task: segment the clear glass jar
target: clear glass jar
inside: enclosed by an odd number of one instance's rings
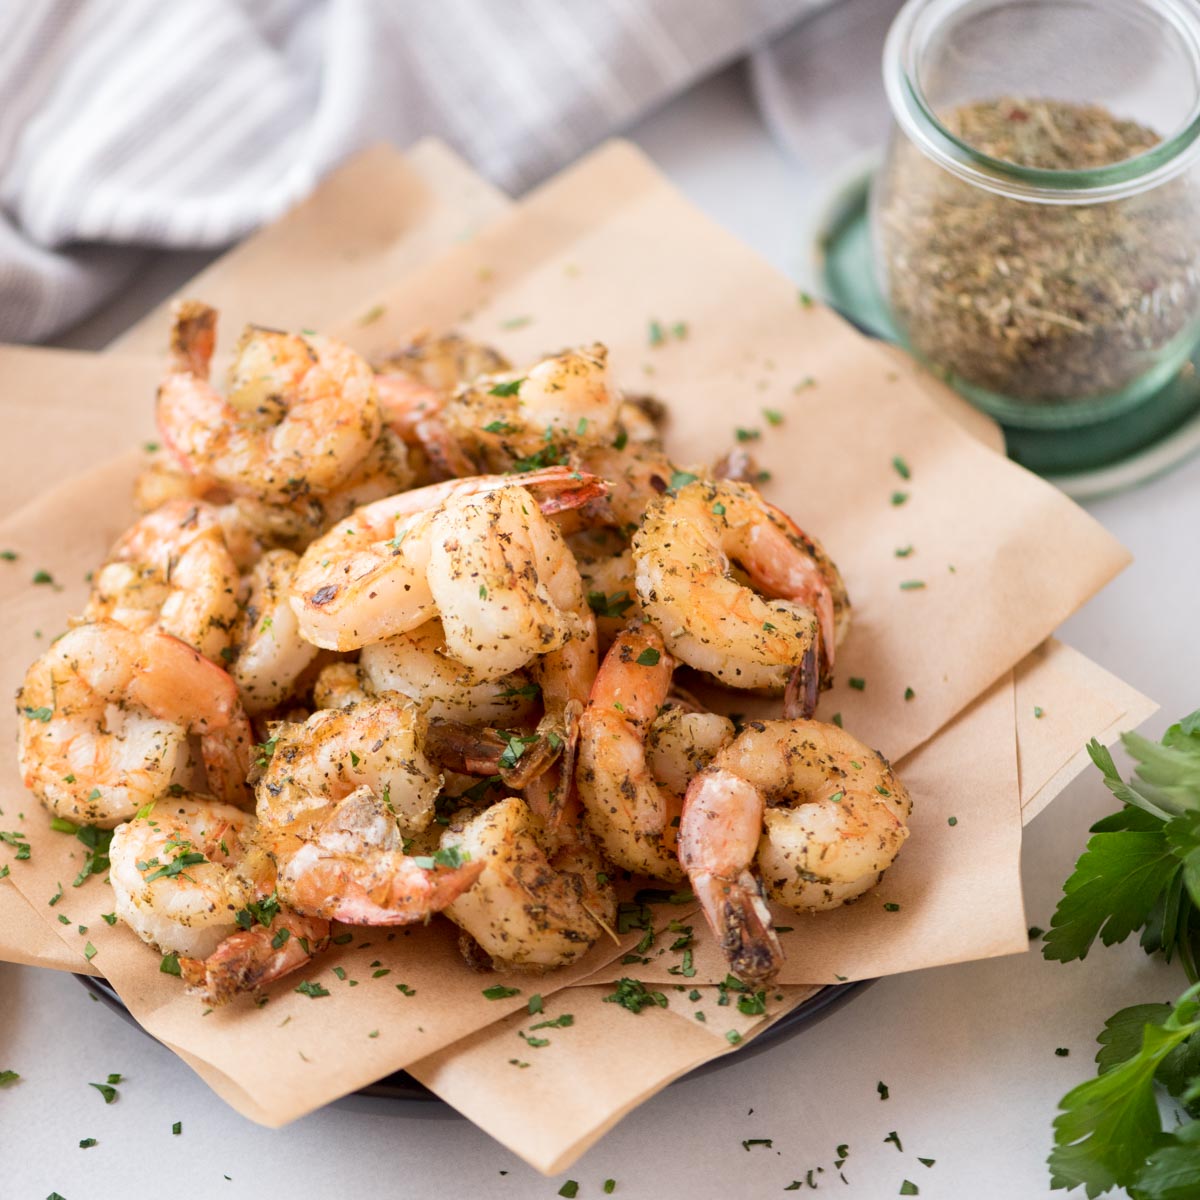
[[[892,316],[913,351],[983,409],[1014,426],[1075,426],[1114,416],[1151,396],[1185,365],[1200,338],[1200,4],[1188,0],[909,0],[892,27],[884,53],[884,79],[895,121],[886,159],[871,191],[873,257]]]

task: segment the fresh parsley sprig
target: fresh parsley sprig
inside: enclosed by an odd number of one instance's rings
[[[1110,791],[1122,802],[1122,809],[1094,825],[1087,847],[1066,884],[1042,949],[1046,958],[1065,962],[1084,958],[1097,939],[1109,946],[1140,930],[1140,942],[1147,953],[1161,952],[1168,961],[1177,956],[1192,986],[1173,1004],[1142,1004],[1123,1009],[1109,1019],[1099,1037],[1098,1077],[1080,1084],[1063,1098],[1054,1126],[1055,1146],[1049,1160],[1053,1188],[1085,1187],[1089,1199],[1119,1187],[1138,1200],[1190,1200],[1200,1195],[1200,892],[1200,710],[1170,728],[1159,744],[1135,734],[1124,734],[1121,741],[1136,764],[1131,780],[1123,779],[1108,751],[1093,740],[1087,749]],[[1193,1119],[1168,1132],[1162,1126],[1157,1089],[1166,1089]]]

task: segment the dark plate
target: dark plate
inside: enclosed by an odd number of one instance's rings
[[[717,1070],[763,1052],[793,1037],[831,1013],[875,981],[864,980],[825,987],[780,1019],[736,1053],[723,1055],[696,1068],[684,1078]],[[401,1070],[335,1103],[357,1107],[361,1098],[422,1105],[422,1115],[459,1115],[416,1079]],[[111,984],[102,978],[75,975],[77,980],[108,1007],[132,1024],[138,1025]]]

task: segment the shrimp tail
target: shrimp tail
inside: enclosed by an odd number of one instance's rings
[[[271,926],[258,926],[226,937],[207,959],[178,958],[180,972],[189,992],[213,1007],[224,1005],[240,995],[255,991],[300,967],[325,949],[329,941],[329,921],[281,912]]]
[[[734,879],[708,874],[693,874],[691,883],[707,920],[718,940],[734,975],[749,988],[755,989],[768,986],[783,966],[784,955],[759,883],[749,870],[744,870]]]
[[[789,676],[784,695],[783,711],[785,719],[811,718],[817,705],[822,673],[818,665],[818,659],[823,657],[824,639],[818,637],[805,653],[803,658]],[[822,650],[818,652],[817,642],[821,643]]]
[[[199,380],[208,380],[215,343],[217,310],[197,300],[180,300],[173,307],[170,340],[170,367],[173,372],[190,375]]]
[[[527,738],[488,728],[483,728],[452,720],[434,720],[429,723],[425,752],[443,768],[462,773],[480,776],[498,775],[507,787],[517,790],[523,789],[552,766],[563,750],[565,739],[554,729],[543,730],[544,720],[535,734]],[[520,752],[514,757],[514,748]]]

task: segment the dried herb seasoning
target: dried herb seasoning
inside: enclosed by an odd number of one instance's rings
[[[1194,179],[1184,175],[1138,194],[1100,204],[1053,204],[1014,199],[962,181],[928,159],[914,144],[902,140],[896,147],[876,201],[876,236],[891,309],[917,354],[952,379],[1027,405],[1061,404],[1119,394],[1162,360],[1185,355],[1195,338],[1200,299],[1200,191]],[[1143,154],[1161,141],[1153,130],[1097,105],[1006,97],[966,104],[939,115],[943,126],[978,152],[1019,167],[1075,171],[1110,165]]]

